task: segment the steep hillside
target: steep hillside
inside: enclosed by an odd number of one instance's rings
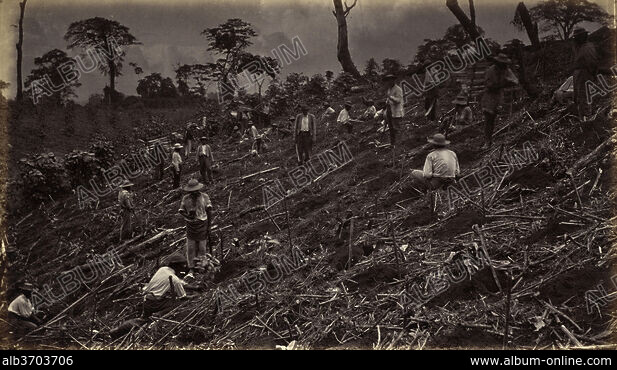
[[[356,124],[353,135],[320,127],[314,156],[345,143],[353,159],[265,211],[263,189],[280,181],[286,191],[292,188],[288,173],[298,167],[291,139],[268,134],[267,151],[257,156],[249,156],[250,142],[214,144],[214,156],[220,162],[213,185],[206,188],[214,206],[214,255],[220,259],[220,268],[211,280],[200,274],[190,287],[192,296],[163,317],[112,340],[108,332],[123,321],[139,317],[140,287],[148,281],[162,258],[184,248],[183,222],[176,214],[181,192],[171,189],[171,177],[159,182],[152,177],[137,180],[138,236],[119,244],[115,194],[103,198],[94,209],[79,210],[76,196],[46,204],[28,214],[10,220],[9,244],[17,246],[20,258],[9,271],[48,288],[61,299],[49,305],[49,324],[15,345],[24,348],[37,343],[72,348],[173,348],[177,346],[205,348],[266,347],[292,343],[312,348],[365,347],[392,348],[501,347],[507,320],[509,347],[544,348],[615,343],[607,330],[611,306],[588,307],[585,294],[603,283],[608,289],[613,261],[611,226],[613,201],[612,156],[605,158],[613,133],[607,101],[600,103],[597,119],[582,123],[559,107],[549,107],[546,103],[524,101],[514,113],[499,120],[493,149],[482,153],[480,120],[467,127],[459,127],[449,136],[465,177],[454,190],[439,192],[435,211],[426,196],[415,189],[408,175],[411,169],[421,167],[430,148],[425,139],[437,131],[435,124],[424,124],[419,114],[411,114],[401,129],[401,143],[393,151],[385,144],[388,134],[378,133],[372,123]],[[62,273],[86,264],[110,249],[117,251],[122,263],[67,295],[63,293]],[[190,157],[182,183],[198,175],[195,159]],[[600,154],[583,163],[577,162],[600,146]]]

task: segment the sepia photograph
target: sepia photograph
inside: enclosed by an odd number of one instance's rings
[[[145,349],[162,359],[168,350],[274,350],[413,350],[425,360],[461,366],[612,366],[617,346],[617,234],[617,182],[614,177],[617,107],[613,97],[617,84],[617,0],[0,0],[0,363],[4,366],[92,366],[93,361],[109,362],[109,351],[123,350],[127,360],[141,359]]]

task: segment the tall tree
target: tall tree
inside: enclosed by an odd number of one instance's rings
[[[240,67],[246,48],[252,45],[251,38],[257,36],[251,24],[243,21],[237,18],[232,18],[216,27],[204,29],[201,33],[208,41],[208,51],[214,52],[216,59],[214,63],[209,63],[210,76],[223,84],[225,89],[232,89],[232,91],[224,91],[226,96],[232,95],[236,88],[234,83],[229,79],[233,76],[237,75],[240,71]]]
[[[539,39],[538,26],[537,22],[534,22],[527,8],[523,2],[520,2],[517,6],[514,19],[512,22],[520,30],[525,29],[531,43],[535,48],[539,47],[540,43]]]
[[[350,12],[356,4],[357,0],[349,7],[345,1],[345,7],[343,8],[342,0],[333,0],[335,10],[332,12],[337,20],[338,28],[337,57],[343,69],[343,71],[349,73],[355,77],[360,77],[360,74],[352,60],[348,46],[348,36],[346,19]]]
[[[98,55],[105,54],[106,58],[105,62],[100,64],[99,68],[102,73],[109,76],[110,99],[113,99],[115,92],[115,78],[121,75],[122,65],[126,52],[119,47],[142,44],[129,32],[129,28],[115,21],[99,17],[74,22],[69,26],[64,38],[69,43],[68,48],[96,49]]]
[[[16,101],[22,101],[23,97],[22,67],[22,57],[23,35],[23,22],[25,11],[26,4],[27,0],[23,0],[23,1],[19,3],[20,7],[20,16],[18,26],[18,41],[16,45],[17,53],[17,86]]]
[[[597,4],[586,0],[545,0],[532,7],[529,12],[533,21],[538,22],[541,26],[541,31],[546,32],[551,31],[563,40],[568,40],[576,26],[583,22],[599,23],[606,26],[612,18],[604,9]],[[520,17],[516,17],[512,22],[516,25],[522,25],[524,20]]]
[[[463,11],[458,4],[457,0],[446,0],[446,5],[457,19],[462,26],[465,30],[471,37],[473,39],[480,37],[480,33],[478,31],[476,27],[475,20],[475,7],[472,13],[474,20],[472,21]]]
[[[57,105],[66,103],[72,98],[76,96],[75,89],[81,86],[77,79],[67,80],[66,76],[63,76],[61,72],[63,66],[76,63],[74,58],[69,57],[64,51],[58,49],[54,49],[41,56],[34,59],[35,68],[30,73],[25,82],[26,92],[29,94],[33,93],[31,89],[35,89],[34,94],[45,92],[45,100]],[[36,104],[39,98],[44,98],[40,96],[34,99]],[[39,84],[36,87],[32,84]]]

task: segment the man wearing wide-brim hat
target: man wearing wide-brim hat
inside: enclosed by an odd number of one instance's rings
[[[205,135],[200,138],[200,144],[197,148],[197,158],[199,165],[199,169],[202,181],[205,183],[213,182],[212,167],[214,162],[212,150]]]
[[[455,106],[455,125],[467,125],[473,123],[473,113],[468,103],[467,97],[463,95],[458,95],[452,102]]]
[[[173,151],[171,160],[172,164],[173,178],[173,188],[176,189],[180,187],[181,174],[181,170],[183,162],[181,157],[180,152],[183,147],[181,144],[177,143],[173,147]]]
[[[412,170],[411,174],[412,178],[418,182],[420,186],[426,189],[436,189],[441,188],[453,183],[460,173],[459,163],[456,155],[452,150],[446,149],[450,143],[443,134],[436,134],[426,140],[436,148],[428,154],[426,158],[423,170]]]
[[[574,99],[580,120],[585,120],[590,113],[590,106],[587,100],[586,87],[587,81],[593,81],[595,84],[595,79],[598,73],[599,65],[599,58],[597,50],[594,44],[588,40],[588,32],[582,28],[576,28],[573,33],[573,38],[575,46],[573,65],[573,91]]]
[[[205,254],[210,232],[211,214],[212,205],[209,196],[201,191],[204,186],[196,179],[192,179],[182,188],[187,194],[182,199],[178,212],[184,217],[186,224],[186,255],[189,272],[188,276],[192,277],[195,265],[194,261],[197,256],[201,254]]]
[[[8,316],[9,322],[19,334],[22,334],[28,332],[37,328],[41,320],[36,315],[36,311],[31,301],[33,290],[34,292],[34,286],[30,283],[25,282],[21,284],[18,288],[20,294],[11,302],[8,308]]]
[[[389,131],[390,143],[394,147],[396,140],[396,131],[403,119],[404,115],[404,98],[402,88],[398,85],[396,76],[388,73],[384,78],[385,85],[387,89],[386,94],[386,107],[385,120]]]
[[[120,241],[127,237],[132,237],[132,216],[134,212],[135,207],[133,201],[133,195],[131,191],[130,191],[133,185],[130,181],[126,180],[120,185],[120,190],[118,194],[118,202],[120,209],[120,215],[122,222],[120,227],[119,238]]]
[[[493,59],[494,65],[488,68],[485,74],[484,83],[485,89],[481,101],[481,105],[485,120],[484,134],[485,138],[483,148],[488,149],[492,144],[492,138],[496,117],[497,119],[498,109],[502,99],[502,93],[504,88],[519,84],[518,80],[512,71],[508,66],[510,63],[510,59],[504,53],[500,53]]]

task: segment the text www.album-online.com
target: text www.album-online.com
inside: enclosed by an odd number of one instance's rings
[[[471,357],[470,362],[472,366],[536,366],[540,365],[557,366],[583,366],[587,365],[598,366],[612,366],[612,359],[607,357],[591,357],[587,358],[575,357],[571,357],[563,355],[565,356],[543,358],[535,357],[508,356],[506,357]]]

